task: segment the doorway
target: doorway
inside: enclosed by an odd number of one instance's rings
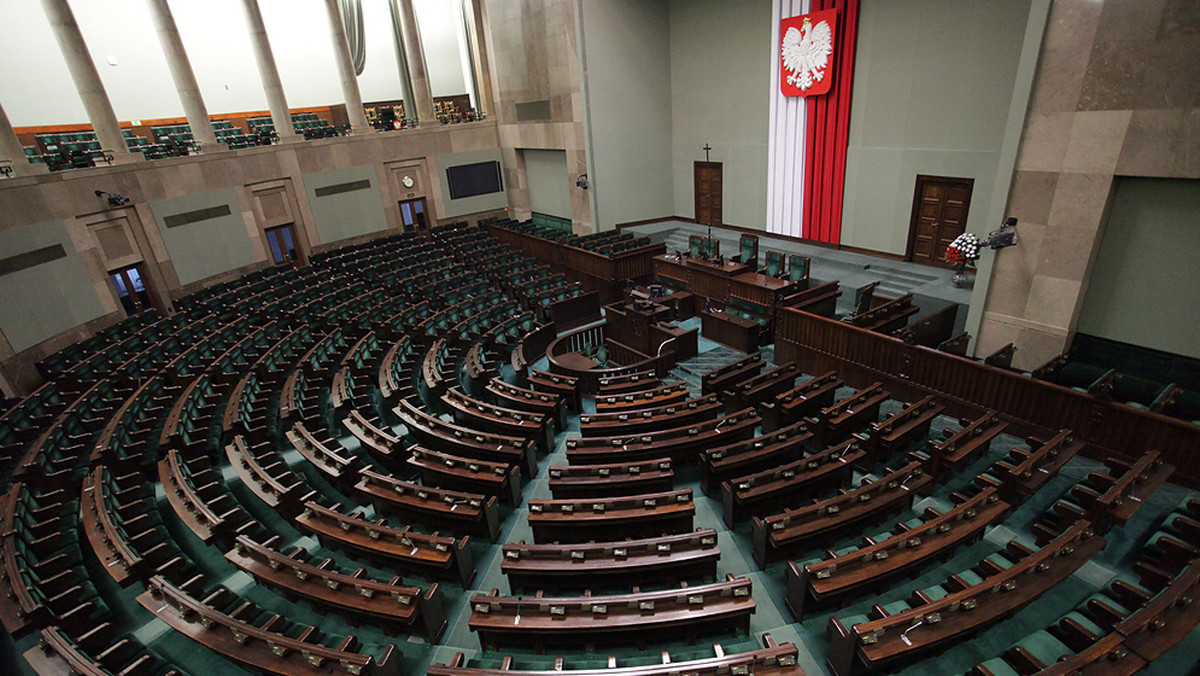
[[[264,230],[270,251],[275,264],[292,264],[298,260],[298,252],[295,244],[296,238],[292,225],[288,224]]]
[[[109,272],[110,281],[127,316],[134,316],[153,309],[145,275],[140,265],[132,265]]]
[[[694,166],[694,217],[697,223],[708,225],[722,225],[722,162],[705,162],[695,161]]]
[[[410,200],[400,201],[399,205],[401,217],[402,229],[404,233],[420,232],[426,230],[426,219],[425,202],[424,198],[419,198]]]
[[[906,260],[914,262],[945,267],[950,266],[945,260],[945,250],[957,237],[965,232],[974,179],[917,175]]]

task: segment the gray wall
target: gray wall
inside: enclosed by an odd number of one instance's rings
[[[976,180],[966,229],[981,234],[994,225],[984,221],[989,209],[1030,6],[1030,0],[863,0],[858,34],[841,244],[897,254],[905,253],[917,174],[971,178]]]
[[[199,192],[175,198],[150,201],[156,223],[166,245],[180,283],[185,285],[254,263],[257,259],[233,188]],[[168,228],[164,220],[171,216],[220,206],[227,205],[231,214]]]
[[[327,244],[354,237],[385,230],[387,225],[377,174],[373,166],[359,166],[305,175],[304,180],[316,227],[322,243]],[[338,186],[362,185],[363,180],[369,184],[358,189],[339,191]],[[334,194],[317,195],[330,187],[334,188]]]
[[[694,217],[693,161],[704,160],[703,145],[712,144],[711,160],[723,163],[723,222],[755,229],[766,228],[766,208],[770,71],[774,28],[771,0],[672,0],[670,7],[670,42],[673,192],[675,216]]]
[[[0,276],[0,326],[14,351],[18,352],[72,328],[107,314],[63,223],[48,222],[5,231],[0,241],[0,258],[16,256],[59,244],[67,256]]]
[[[501,162],[501,153],[499,148],[485,150],[439,155],[435,157],[435,165],[431,182],[440,192],[444,211],[436,216],[440,218],[456,218],[470,214],[506,208],[509,206],[506,192],[510,177],[502,174],[504,189],[497,193],[489,194],[454,200],[450,198],[448,185],[445,172],[448,167],[492,160]]]
[[[1111,210],[1084,298],[1077,328],[1080,332],[1200,359],[1200,314],[1193,309],[1200,294],[1200,275],[1196,271],[1196,253],[1200,248],[1200,180],[1120,178]]]
[[[574,184],[569,179],[566,152],[562,150],[548,150],[522,149],[524,158],[532,211],[568,219],[572,217],[570,186]]]
[[[608,229],[619,223],[674,215],[671,173],[672,112],[671,107],[671,52],[668,4],[657,0],[587,0],[581,4],[588,128],[591,140],[591,193],[596,206],[598,230]]]

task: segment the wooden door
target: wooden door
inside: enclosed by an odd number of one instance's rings
[[[941,177],[918,175],[916,184],[906,260],[932,265],[947,266],[945,252],[950,243],[965,231],[974,179],[965,178]]]
[[[699,224],[714,225],[722,225],[722,164],[718,162],[702,162],[696,161],[694,165],[694,191],[695,199],[694,218]]]

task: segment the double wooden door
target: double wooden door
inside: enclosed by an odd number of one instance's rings
[[[910,228],[907,259],[914,262],[946,266],[945,253],[947,248],[965,229],[973,186],[973,179],[965,178],[941,177],[918,175],[914,195],[914,205]]]
[[[694,218],[699,224],[714,225],[722,225],[722,164],[718,162],[702,162],[696,161],[694,165],[694,192],[695,198]]]

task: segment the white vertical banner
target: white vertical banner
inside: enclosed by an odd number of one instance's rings
[[[788,97],[783,94],[780,86],[781,76],[780,51],[781,47],[780,24],[782,19],[808,13],[810,9],[810,0],[774,0],[772,20],[769,138],[767,201],[767,232],[801,237],[803,223],[806,108],[804,96]]]

